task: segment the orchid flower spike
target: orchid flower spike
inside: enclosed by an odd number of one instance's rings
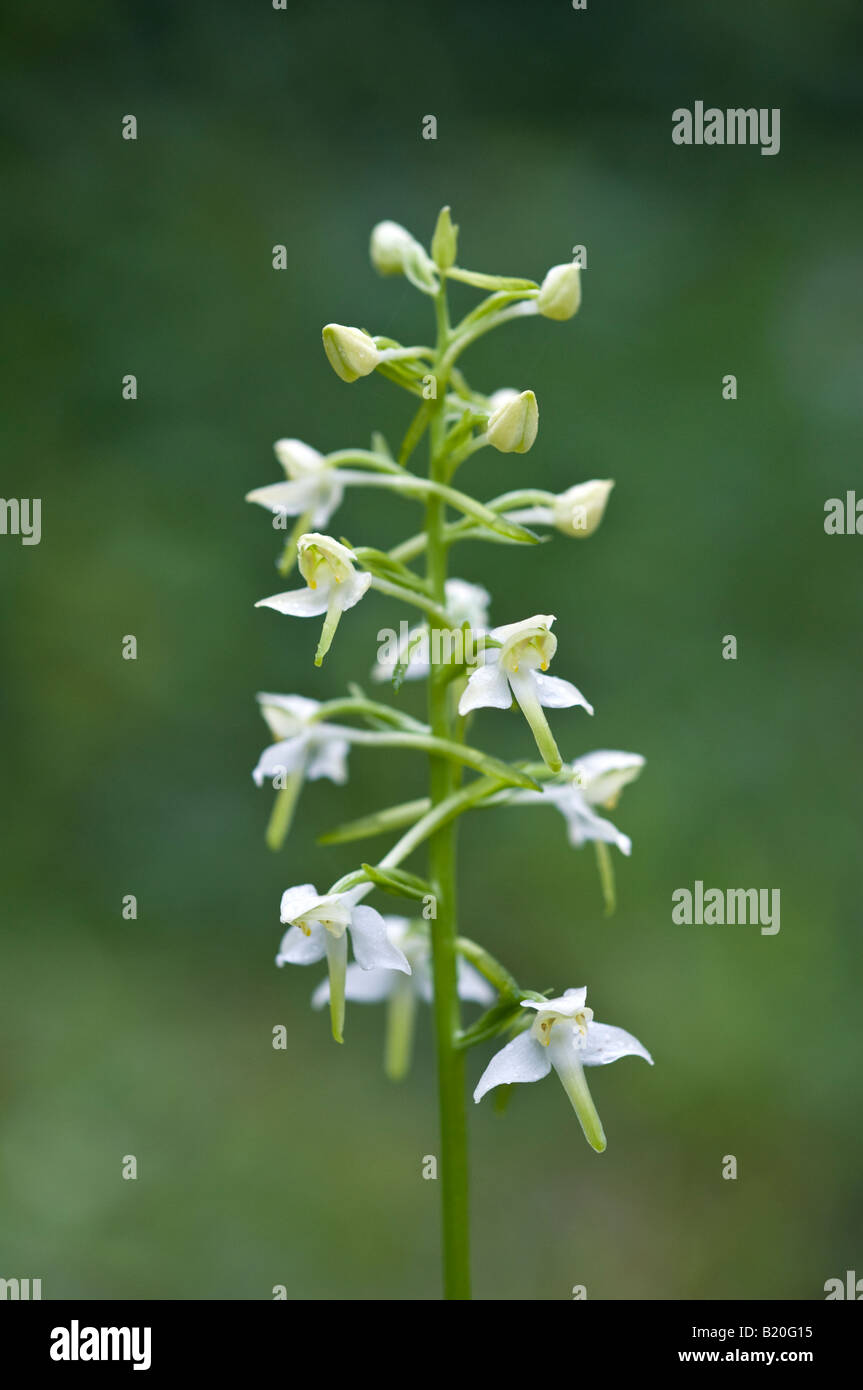
[[[286,889],[281,900],[281,922],[290,926],[282,938],[275,964],[313,964],[326,957],[329,970],[330,1006],[333,1037],[339,1042],[343,1041],[347,960],[347,934],[350,933],[355,960],[362,970],[400,971],[410,976],[411,967],[403,951],[389,940],[383,917],[374,909],[359,902],[358,897],[362,889],[321,896],[312,883]]]
[[[342,613],[359,602],[370,586],[373,577],[368,573],[358,573],[353,569],[354,552],[330,536],[317,533],[306,533],[298,541],[298,567],[307,584],[306,588],[274,595],[259,601],[255,606],[272,608],[281,613],[304,617],[326,615],[314,664],[320,666],[331,644]]]
[[[255,489],[246,495],[246,500],[263,506],[276,515],[301,517],[305,520],[304,531],[310,525],[317,527],[325,526],[342,501],[344,490],[336,468],[328,464],[325,456],[301,440],[284,438],[274,444],[274,451],[286,474],[287,480]]]
[[[385,916],[384,921],[389,942],[404,954],[412,968],[410,976],[386,968],[366,970],[355,964],[348,964],[345,981],[346,1000],[365,1003],[385,1003],[387,1007],[385,1070],[391,1080],[400,1080],[405,1076],[410,1066],[416,1008],[419,999],[431,1004],[433,997],[431,947],[427,924],[396,916]],[[488,1006],[495,1000],[495,992],[475,968],[459,956],[457,963],[457,989],[461,1000]],[[312,1007],[321,1008],[330,1001],[330,980],[323,980],[312,996]]]
[[[630,855],[632,846],[630,838],[618,830],[616,826],[596,813],[596,806],[613,809],[624,787],[637,778],[646,762],[642,755],[610,750],[597,750],[574,761],[565,781],[546,784],[542,792],[514,792],[508,800],[516,804],[553,804],[566,819],[569,842],[578,849],[589,841],[613,844],[625,855]]]
[[[317,719],[320,702],[300,696],[262,693],[257,696],[261,712],[275,740],[262,754],[252,774],[256,784],[260,786],[269,779],[279,794],[267,834],[267,842],[273,850],[280,848],[290,828],[294,810],[304,782],[326,778],[342,786],[347,780],[347,758],[349,743],[337,729]]]
[[[602,521],[610,494],[614,486],[613,480],[594,479],[574,486],[555,496],[550,496],[549,503],[504,513],[507,519],[529,525],[548,525],[573,538],[586,538],[594,533]]]
[[[555,1069],[574,1108],[589,1144],[597,1153],[605,1150],[607,1141],[584,1075],[583,1067],[609,1064],[626,1055],[640,1056],[653,1066],[651,1055],[634,1036],[617,1027],[594,1022],[592,1009],[585,1007],[587,988],[567,989],[562,997],[542,1001],[522,1000],[522,1007],[536,1012],[530,1028],[505,1045],[491,1060],[474,1091],[474,1100],[478,1103],[487,1092],[497,1086],[539,1080]]]
[[[378,683],[393,680],[397,669],[404,668],[404,679],[415,680],[427,677],[430,669],[429,630],[427,625],[420,624],[408,629],[391,651],[389,641],[382,644],[371,674],[373,680]],[[488,611],[491,600],[488,591],[482,587],[457,578],[445,580],[445,606],[455,629],[467,624],[471,638],[475,640],[486,635],[488,630]],[[472,657],[472,653],[464,652],[465,658]],[[449,649],[458,652],[459,648],[455,646]]]
[[[472,673],[459,703],[459,714],[464,715],[478,708],[510,708],[514,696],[529,723],[539,750],[548,767],[555,773],[562,768],[562,759],[542,708],[564,708],[580,705],[593,715],[593,708],[577,688],[567,680],[543,675],[556,651],[557,640],[550,630],[555,620],[554,615],[536,615],[524,621],[491,629],[490,638],[500,644],[497,648],[487,647],[483,653],[483,663]]]

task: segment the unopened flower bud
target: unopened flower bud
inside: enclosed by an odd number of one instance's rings
[[[557,529],[572,537],[579,538],[591,535],[600,525],[614,482],[610,480],[591,480],[570,488],[556,498],[552,508],[553,523]]]
[[[423,250],[410,233],[401,225],[393,221],[386,220],[376,224],[372,231],[370,241],[370,256],[373,266],[382,275],[403,274],[406,255]]]
[[[403,274],[418,288],[424,292],[432,294],[437,292],[438,284],[434,263],[422,245],[401,225],[392,221],[385,221],[376,225],[371,234],[370,255],[373,264],[381,275]]]
[[[565,263],[551,268],[547,273],[542,283],[536,302],[537,311],[542,315],[553,320],[564,321],[575,315],[581,302],[580,269],[576,263]]]
[[[379,352],[370,336],[358,328],[331,323],[325,326],[322,332],[323,346],[331,366],[338,376],[345,382],[351,382],[374,371],[379,361]]]
[[[538,426],[538,405],[533,391],[527,390],[503,402],[490,413],[486,432],[488,442],[499,451],[523,453],[530,449],[536,437]]]

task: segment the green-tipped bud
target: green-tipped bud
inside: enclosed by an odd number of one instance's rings
[[[553,523],[558,530],[572,537],[581,538],[591,535],[601,523],[611,491],[614,486],[613,480],[591,480],[570,488],[556,497],[552,507]]]
[[[542,283],[536,302],[537,311],[542,315],[553,320],[564,321],[574,316],[581,303],[580,267],[572,262],[552,267],[547,273]]]
[[[325,326],[322,332],[323,346],[331,366],[338,376],[345,382],[352,382],[373,372],[378,364],[380,356],[372,338],[360,329],[332,323]]]
[[[538,428],[538,405],[533,391],[527,390],[506,400],[493,409],[489,417],[486,433],[488,442],[500,452],[508,453],[512,452],[521,453],[527,452],[534,443]]]
[[[440,211],[431,245],[432,258],[440,270],[444,272],[455,264],[457,252],[458,227],[452,223],[449,206],[445,206]]]

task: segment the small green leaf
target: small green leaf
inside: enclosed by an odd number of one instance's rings
[[[510,277],[491,275],[462,269],[458,267],[452,266],[446,272],[448,277],[481,289],[506,291],[539,290],[539,285],[535,281],[518,277]]]
[[[371,438],[371,451],[380,454],[390,459],[393,459],[393,454],[385,437],[380,431],[373,431]]]
[[[419,877],[402,870],[392,868],[384,869],[363,862],[362,869],[372,883],[383,891],[394,896],[412,899],[421,900],[433,895],[431,885]]]
[[[524,1012],[521,1008],[520,1001],[509,998],[494,1005],[489,1009],[469,1028],[459,1035],[459,1047],[467,1048],[494,1038],[509,1030],[517,1020],[524,1019]]]
[[[432,258],[440,270],[446,272],[453,266],[457,252],[458,227],[452,221],[449,206],[445,206],[440,211],[431,245]]]
[[[376,836],[414,823],[430,810],[431,804],[429,797],[420,799],[374,813],[343,824],[319,836],[316,842],[322,845],[333,845]]]
[[[387,552],[371,547],[357,547],[354,552],[363,567],[378,577],[399,583],[403,586],[426,596],[430,593],[428,583],[398,560],[392,558]]]

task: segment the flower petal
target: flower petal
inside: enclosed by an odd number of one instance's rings
[[[303,762],[307,740],[304,735],[280,741],[270,746],[264,750],[252,774],[257,786],[262,786],[265,780],[269,780],[279,775],[287,775],[297,770]]]
[[[555,621],[555,616],[548,614],[537,614],[522,621],[492,628],[490,636],[502,644],[521,631],[528,631],[537,628],[551,629]]]
[[[328,778],[341,786],[348,781],[347,758],[350,746],[348,740],[332,737],[311,744],[311,754],[306,772],[307,780]]]
[[[308,883],[289,888],[282,894],[280,909],[280,920],[284,923],[293,923],[302,917],[308,910],[322,901],[321,896],[313,884]]]
[[[363,905],[353,908],[350,926],[354,955],[358,964],[365,970],[376,969],[398,970],[410,976],[411,967],[403,952],[390,941],[383,917],[373,908]]]
[[[372,577],[371,573],[365,572],[353,572],[349,578],[337,586],[339,605],[342,612],[355,606],[365,594],[371,585]]]
[[[466,960],[459,958],[457,964],[457,989],[459,997],[463,1000],[487,1005],[492,1003],[496,996],[494,990],[482,975]]]
[[[321,585],[315,590],[307,588],[289,591],[268,597],[257,602],[254,607],[267,607],[286,615],[305,617],[318,616],[326,612],[328,606],[329,596],[328,586]]]
[[[577,705],[585,708],[592,715],[595,710],[577,688],[570,682],[560,678],[532,672],[539,703],[546,708],[569,708]]]
[[[281,966],[287,963],[302,965],[313,964],[323,959],[326,953],[326,930],[318,923],[312,923],[308,935],[298,927],[291,927],[283,936],[276,959],[276,964]]]
[[[296,695],[283,695],[265,692],[259,692],[256,697],[261,713],[272,733],[275,740],[282,740],[296,735],[320,708],[320,701]]]
[[[572,773],[579,778],[581,790],[586,800],[592,804],[613,806],[624,787],[637,778],[645,765],[645,759],[641,755],[613,750],[596,750],[577,759],[572,765]]]
[[[577,849],[588,841],[601,841],[615,845],[627,856],[631,854],[632,843],[629,837],[618,830],[612,822],[596,815],[580,793],[565,801],[561,799],[557,803],[567,822],[569,842]]]
[[[333,470],[332,475],[321,477],[318,481],[313,507],[312,524],[319,528],[325,526],[331,517],[341,504],[344,493],[344,488]]]
[[[512,694],[505,673],[495,661],[480,667],[472,673],[459,702],[459,714],[464,715],[475,709],[488,707],[506,709],[512,704]]]
[[[551,1069],[551,1062],[548,1056],[548,1049],[531,1036],[530,1032],[525,1032],[514,1039],[493,1056],[482,1076],[473,1094],[474,1101],[478,1103],[488,1091],[500,1085],[524,1082],[533,1082],[547,1076]]]
[[[280,482],[255,489],[246,494],[245,500],[265,507],[273,513],[291,516],[298,516],[311,509],[315,503],[317,491],[314,481],[310,480]]]
[[[645,1047],[632,1035],[620,1028],[590,1021],[587,1030],[587,1036],[577,1041],[577,1050],[584,1066],[603,1065],[613,1062],[626,1055],[635,1055],[643,1058],[653,1066],[653,1059]]]
[[[564,995],[540,1001],[526,1000],[521,1000],[521,1007],[534,1010],[539,1013],[555,1013],[563,1017],[573,1017],[584,1008],[586,1001],[587,987],[567,988]]]

